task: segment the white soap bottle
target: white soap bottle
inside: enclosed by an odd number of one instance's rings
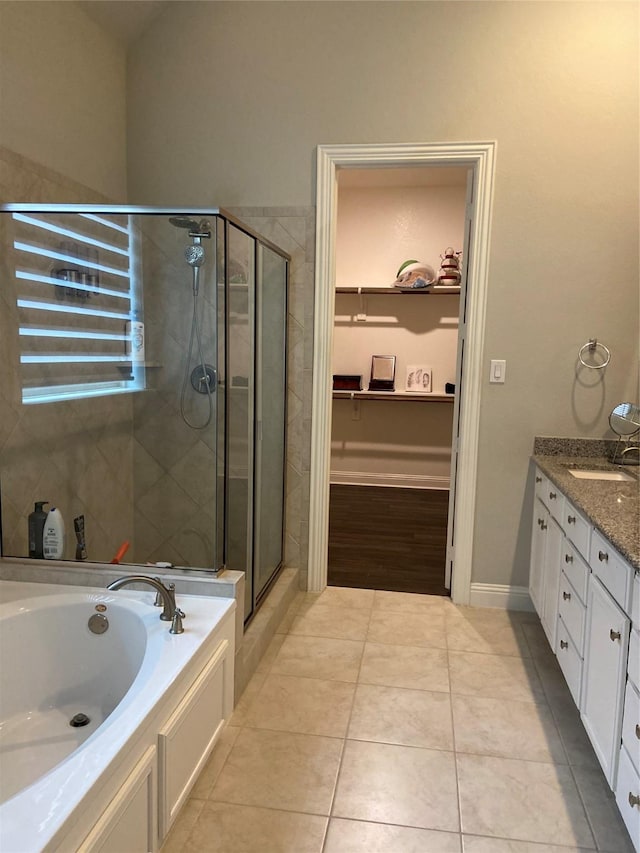
[[[61,511],[54,507],[48,513],[44,524],[43,533],[43,555],[45,559],[62,559],[64,555],[65,535],[65,526]]]
[[[126,324],[125,333],[127,338],[126,345],[126,353],[131,359],[132,363],[142,363],[145,359],[145,331],[140,312],[137,310],[133,312],[131,319]]]

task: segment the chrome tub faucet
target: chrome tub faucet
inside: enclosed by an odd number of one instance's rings
[[[163,604],[163,611],[160,615],[160,619],[164,621],[171,621],[170,633],[177,634],[185,632],[181,621],[185,614],[176,606],[175,598],[174,585],[165,586],[159,578],[142,575],[126,575],[112,582],[107,586],[108,590],[115,591],[134,584],[148,585],[155,589]]]

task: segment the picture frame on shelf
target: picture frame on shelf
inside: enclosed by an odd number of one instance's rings
[[[369,391],[388,391],[393,392],[395,388],[395,377],[396,357],[393,355],[372,355],[371,376],[368,388]]]
[[[424,393],[432,393],[433,389],[432,374],[432,367],[427,365],[408,365],[406,369],[406,376],[405,389],[407,392]]]

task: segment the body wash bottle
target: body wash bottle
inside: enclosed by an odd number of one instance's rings
[[[44,526],[47,516],[47,511],[43,511],[43,507],[49,501],[39,501],[35,502],[34,511],[28,516],[28,522],[29,558],[43,558],[43,532]]]
[[[53,507],[48,513],[45,521],[43,533],[43,555],[45,559],[62,559],[64,554],[65,534],[64,520],[61,513],[57,508]]]

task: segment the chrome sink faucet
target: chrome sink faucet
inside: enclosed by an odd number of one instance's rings
[[[630,445],[623,450],[618,461],[618,464],[625,465],[640,465],[640,445]],[[626,455],[636,453],[635,458],[625,459]]]
[[[170,633],[176,634],[185,632],[181,622],[185,614],[176,606],[174,590],[165,586],[160,579],[143,575],[127,575],[114,581],[107,586],[108,591],[115,591],[127,586],[135,584],[142,584],[151,586],[161,597],[164,607],[163,611],[160,615],[160,619],[164,621],[172,621]]]

